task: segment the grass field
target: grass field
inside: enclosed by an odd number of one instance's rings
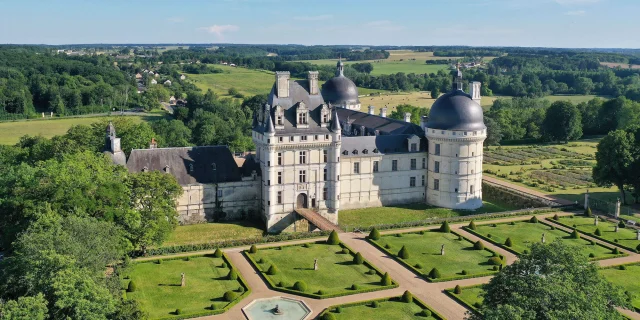
[[[632,303],[633,307],[640,309],[640,265],[627,265],[625,270],[621,270],[617,267],[614,267],[602,269],[600,271],[605,277],[610,282],[621,287],[626,291],[628,291],[633,294],[633,298]]]
[[[168,240],[163,243],[163,246],[167,246],[202,243],[215,242],[221,241],[261,237],[264,232],[262,228],[263,226],[256,221],[238,221],[236,222],[227,222],[209,223],[179,226],[172,232]]]
[[[350,306],[351,305],[340,306],[340,313],[335,312],[336,306],[328,307],[330,313],[334,315],[335,319],[354,320],[385,319],[420,320],[441,319],[433,316],[427,317],[421,315],[423,308],[415,302],[409,303],[402,302],[399,297],[395,297],[388,300],[379,300],[378,302],[379,306],[376,308],[372,306],[372,302],[364,305],[360,305]],[[317,319],[323,319],[321,316]]]
[[[423,108],[431,108],[436,99],[431,98],[430,92],[420,91],[414,91],[412,92],[395,92],[393,93],[389,92],[379,95],[360,97],[360,99],[362,106],[361,110],[365,112],[369,109],[365,108],[370,105],[374,105],[377,114],[379,114],[379,108],[387,106],[387,115],[396,110],[396,105],[408,104]],[[482,97],[481,104],[485,110],[489,109],[495,100],[505,97],[498,96],[488,97]]]
[[[600,98],[606,100],[613,98],[610,96],[588,95],[550,95],[543,98],[552,102],[559,101],[569,101],[575,104],[577,104],[583,102],[587,102],[595,98]]]
[[[478,285],[480,286],[462,287],[462,290],[460,294],[456,294],[452,291],[455,289],[447,289],[448,292],[455,296],[459,299],[463,301],[468,309],[472,310],[476,308],[482,304],[484,299],[483,295],[487,292],[484,290],[482,285]]]
[[[302,245],[284,246],[280,248],[261,249],[250,256],[257,262],[257,268],[276,285],[293,290],[293,285],[298,281],[303,281],[309,286],[305,292],[316,294],[320,290],[324,291],[322,295],[340,293],[357,293],[361,290],[375,289],[382,288],[380,274],[367,274],[369,268],[363,264],[354,264],[352,255],[342,253],[342,247],[338,245],[331,245],[323,243],[314,243],[306,247]],[[274,275],[268,275],[267,271],[274,264],[279,271]],[[314,259],[318,259],[318,270],[314,270]],[[350,289],[352,284],[359,285],[359,290]]]
[[[340,211],[339,221],[341,226],[353,226],[366,227],[383,224],[389,224],[424,220],[432,218],[442,218],[474,214],[507,211],[516,209],[506,204],[484,201],[484,206],[480,209],[474,211],[466,210],[455,210],[429,206],[423,203],[412,204],[400,206],[388,207],[381,207],[345,210]]]
[[[225,292],[237,290],[243,285],[237,280],[229,280],[225,279],[230,270],[229,266],[221,267],[224,262],[223,258],[205,257],[192,257],[189,262],[183,259],[171,260],[166,260],[159,264],[152,262],[134,263],[129,276],[135,283],[138,289],[134,292],[126,292],[127,299],[133,299],[139,302],[143,310],[149,313],[151,319],[171,317],[177,309],[181,309],[184,315],[209,311],[212,304],[218,309],[224,308],[228,303],[222,299]],[[181,273],[185,273],[186,286],[181,288]],[[126,289],[129,281],[124,279],[123,283]]]
[[[606,62],[601,62],[600,64],[608,67],[613,68],[619,67],[623,69],[629,69],[630,64],[626,63],[622,63]],[[631,67],[633,69],[640,69],[640,65],[634,64],[632,64]]]
[[[569,233],[542,223],[532,223],[527,220],[512,223],[488,224],[478,225],[475,232],[490,239],[491,242],[498,245],[504,245],[507,238],[511,238],[513,245],[509,248],[518,253],[522,253],[529,248],[532,243],[541,243],[542,234],[545,234],[545,242],[549,243],[559,239],[568,245],[574,246],[586,256],[593,254],[591,258],[598,259],[603,259],[616,257],[617,255],[612,253],[613,248],[594,244],[593,246],[589,241],[582,239],[571,239]]]
[[[465,269],[469,276],[484,274],[491,272],[493,267],[487,260],[493,256],[492,252],[485,250],[474,250],[473,243],[462,238],[460,241],[458,236],[452,233],[445,233],[437,231],[427,231],[422,234],[418,233],[406,233],[387,235],[382,236],[376,243],[390,251],[397,254],[404,245],[410,254],[408,259],[402,260],[427,276],[433,268],[437,268],[441,274],[443,279],[461,276],[463,275],[462,271]],[[441,247],[444,243],[445,249],[445,256],[441,255]]]
[[[601,238],[625,247],[632,249],[634,249],[640,245],[640,242],[637,237],[635,230],[628,228],[619,228],[618,232],[615,232],[615,228],[616,224],[606,221],[599,221],[598,226],[594,226],[594,218],[579,216],[574,216],[573,218],[567,217],[560,217],[558,222],[571,227],[575,225],[575,229],[593,236],[596,228],[600,229],[601,233],[600,239]]]
[[[47,138],[50,138],[57,135],[61,135],[66,133],[68,129],[74,125],[90,125],[95,122],[104,117],[78,117],[76,118],[57,118],[41,120],[23,120],[11,122],[0,122],[0,144],[11,145],[17,143],[22,136],[27,135],[35,136],[40,135]],[[162,118],[162,114],[149,113],[142,116],[126,116],[127,118],[132,119],[136,122],[149,121]]]

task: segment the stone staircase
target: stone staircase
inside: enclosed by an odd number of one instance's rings
[[[320,214],[310,209],[298,208],[293,210],[302,217],[321,230],[326,231],[330,231],[343,232],[339,227],[320,215]]]

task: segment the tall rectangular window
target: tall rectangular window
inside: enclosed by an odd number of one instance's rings
[[[416,178],[414,177],[410,177],[410,187],[415,187],[416,182]]]
[[[417,143],[411,143],[410,150],[412,152],[416,152],[417,150]]]
[[[426,169],[426,158],[422,158],[422,169]]]
[[[277,194],[277,204],[282,204],[282,191],[278,191]]]
[[[328,189],[329,188],[325,187],[323,189],[323,200],[327,200],[328,193]]]
[[[302,164],[306,164],[306,151],[300,151],[299,154],[299,163]]]
[[[439,173],[440,169],[440,163],[439,161],[435,161],[434,164],[434,171],[435,173]]]
[[[323,181],[327,181],[328,179],[327,180],[328,176],[328,170],[329,169],[325,168],[323,170]]]
[[[326,163],[328,162],[328,150],[323,150],[323,162]]]
[[[379,161],[373,161],[373,172],[378,172],[379,170]]]
[[[440,155],[440,148],[441,148],[440,144],[435,144],[435,150],[434,154],[436,155]]]
[[[301,136],[300,139],[300,141],[307,141],[307,136]]]
[[[411,170],[416,170],[417,168],[417,160],[415,159],[411,159],[410,162]]]
[[[299,182],[301,183],[305,183],[306,181],[306,171],[304,170],[300,170],[299,173]]]
[[[277,172],[277,182],[278,184],[282,184],[282,172]]]
[[[398,170],[397,165],[397,160],[392,160],[392,171],[396,171]]]
[[[433,189],[435,190],[439,190],[439,179],[434,179],[434,184]]]
[[[473,195],[474,191],[474,185],[470,185],[470,193],[472,193]]]
[[[294,136],[290,136],[290,142],[294,142]]]
[[[278,165],[282,165],[283,164],[282,161],[282,153],[277,153],[277,161]]]
[[[359,162],[354,162],[353,167],[353,173],[355,174],[359,174],[360,172],[359,167],[360,169],[359,164]]]
[[[422,175],[421,186],[425,186],[425,175]]]

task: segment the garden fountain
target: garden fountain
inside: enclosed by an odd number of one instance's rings
[[[277,296],[268,298],[254,300],[242,309],[243,312],[248,320],[306,320],[311,314],[311,310],[303,301],[290,298]]]

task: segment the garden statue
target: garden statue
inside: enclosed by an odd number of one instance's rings
[[[283,314],[282,310],[280,310],[278,305],[276,305],[274,309],[272,309],[273,314],[276,315],[281,315]]]
[[[185,273],[181,273],[181,287],[185,287],[186,284]]]
[[[637,240],[640,240],[640,229],[638,229],[637,232]]]
[[[314,261],[314,270],[318,270],[318,260],[317,257]]]
[[[544,244],[546,242],[545,233],[542,233],[541,243],[542,242]]]
[[[444,255],[445,253],[445,248],[444,250],[445,246],[446,245],[442,244],[441,249],[441,255]]]
[[[598,216],[594,215],[594,225],[597,226],[598,226]]]
[[[615,227],[615,232],[617,233],[619,231],[619,227],[617,224]]]

